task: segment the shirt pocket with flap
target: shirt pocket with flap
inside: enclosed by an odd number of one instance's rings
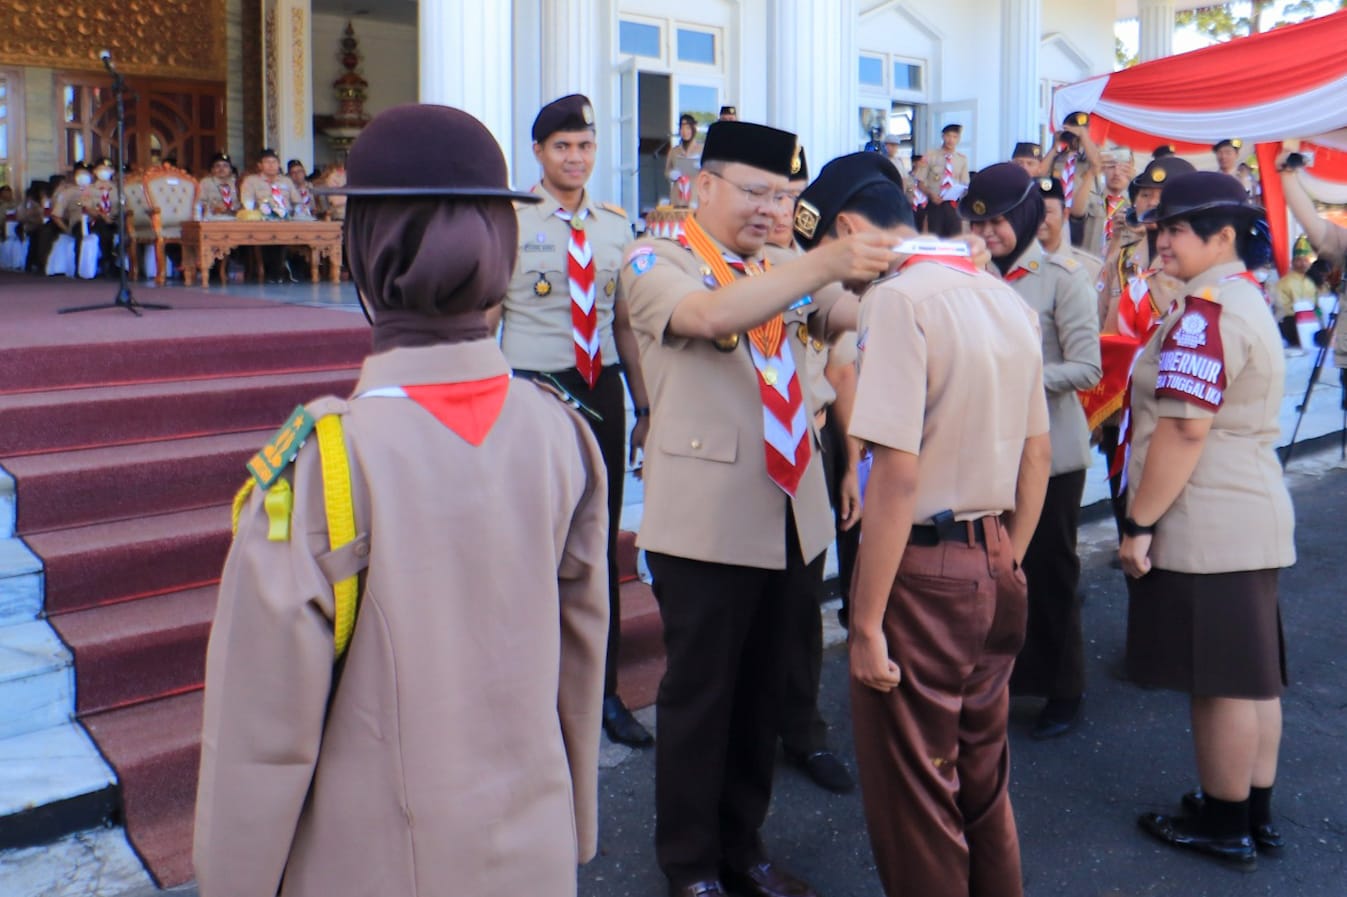
[[[738,428],[731,423],[712,421],[681,421],[675,420],[662,427],[658,446],[664,454],[732,464],[737,458]]]

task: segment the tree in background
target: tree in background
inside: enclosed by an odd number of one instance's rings
[[[1243,0],[1236,2],[1210,5],[1176,13],[1177,27],[1190,27],[1218,42],[1223,42],[1236,37],[1242,37],[1285,25],[1301,22],[1332,9],[1347,9],[1347,0],[1335,0],[1332,4],[1310,0]],[[1271,23],[1267,23],[1266,18],[1270,12],[1277,16]]]

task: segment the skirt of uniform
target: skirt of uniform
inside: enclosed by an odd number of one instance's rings
[[[1193,574],[1154,569],[1139,579],[1128,578],[1129,604],[1126,656],[1129,679],[1143,687],[1176,690],[1196,696],[1266,700],[1280,697],[1286,684],[1285,649],[1277,596],[1278,569],[1209,574]]]

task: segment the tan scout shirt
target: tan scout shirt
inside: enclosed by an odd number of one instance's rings
[[[337,895],[575,895],[576,864],[595,854],[598,747],[607,623],[606,492],[603,462],[586,422],[531,382],[516,377],[484,442],[475,448],[407,398],[322,399],[311,408],[341,413],[352,458],[358,541],[329,552],[317,439],[309,437],[290,471],[294,500],[289,541],[270,541],[262,493],[253,491],[225,565],[207,660],[201,766],[195,828],[194,868],[204,897],[333,897]],[[471,381],[509,372],[494,340],[395,350],[368,357],[356,389]],[[352,639],[335,682],[332,580],[360,570],[361,544],[368,564]]]
[[[272,181],[268,181],[263,175],[255,173],[245,177],[240,187],[242,204],[246,208],[250,199],[255,209],[262,209],[264,203],[274,207],[279,203],[284,208],[284,217],[295,217],[302,207],[303,200],[298,190],[288,176],[280,174]],[[279,189],[273,193],[273,186]]]
[[[767,474],[762,400],[745,336],[733,351],[720,351],[712,341],[676,337],[667,331],[675,307],[690,293],[715,287],[693,253],[671,239],[641,239],[627,249],[628,260],[643,246],[653,251],[652,263],[625,262],[621,271],[622,288],[628,297],[653,413],[645,450],[644,507],[638,542],[644,549],[703,561],[769,569],[786,568],[786,513],[793,513],[805,562],[820,555],[835,536],[820,458],[818,434],[810,420],[811,458],[792,502]],[[785,338],[798,372],[804,372],[804,348],[799,329],[812,326],[820,334],[833,301],[823,292],[814,302],[785,313]],[[768,247],[764,250],[769,260],[781,264],[793,257],[793,251]],[[806,378],[801,377],[806,409],[817,407]]]
[[[1217,573],[1285,567],[1294,563],[1293,512],[1274,447],[1281,433],[1278,416],[1284,389],[1285,363],[1281,339],[1258,287],[1242,279],[1230,279],[1245,270],[1239,262],[1215,267],[1187,284],[1187,297],[1211,287],[1220,309],[1219,328],[1226,382],[1221,407],[1214,413],[1188,401],[1156,396],[1162,346],[1170,332],[1183,324],[1189,300],[1185,297],[1162,323],[1135,364],[1131,396],[1132,438],[1128,475],[1130,501],[1139,485],[1157,419],[1212,417],[1212,426],[1193,474],[1179,496],[1160,518],[1150,554],[1156,568],[1187,573]],[[1201,333],[1204,344],[1214,336],[1208,331]]]
[[[671,178],[675,170],[690,178],[694,178],[700,169],[700,164],[703,147],[701,141],[694,139],[688,147],[684,148],[681,143],[675,143],[670,150],[666,160],[665,169],[665,179]]]
[[[940,198],[941,187],[944,177],[946,153],[942,146],[932,150],[924,157],[925,169],[921,176],[920,182],[932,202],[948,201]],[[970,180],[967,156],[956,150],[953,154],[954,182],[967,185]]]
[[[1275,301],[1275,315],[1279,319],[1294,315],[1297,302],[1308,302],[1312,304],[1317,301],[1318,289],[1307,276],[1291,269],[1278,281],[1274,291]]]
[[[208,175],[199,182],[197,199],[198,203],[205,202],[208,215],[233,215],[243,208],[237,183],[232,176],[222,182]],[[227,202],[223,188],[227,188],[229,197]]]
[[[862,299],[858,337],[860,368],[849,434],[866,442],[918,455],[919,472],[914,521],[925,524],[944,509],[962,520],[1013,510],[1019,466],[1025,439],[1049,432],[1036,316],[1010,288],[986,272],[968,273],[934,262],[918,262],[875,284]]]
[[[86,188],[72,181],[63,183],[52,196],[51,216],[52,220],[57,222],[65,231],[70,232],[79,226],[81,219],[84,214],[83,203],[83,193]]]
[[[515,269],[503,306],[501,345],[509,362],[516,369],[552,372],[568,370],[576,366],[575,345],[572,333],[570,283],[568,268],[571,225],[556,214],[563,205],[539,184],[532,191],[544,197],[541,203],[518,206],[519,248]],[[614,307],[619,297],[618,271],[623,259],[623,248],[633,237],[626,214],[618,207],[594,202],[587,192],[581,202],[586,238],[594,258],[596,322],[600,338],[601,363],[606,367],[620,363],[613,334]]]
[[[92,184],[82,190],[79,196],[79,203],[85,213],[89,215],[92,221],[101,221],[115,223],[119,205],[115,183],[111,181],[103,182],[96,180]]]
[[[1090,389],[1098,383],[1102,375],[1097,303],[1094,284],[1083,267],[1070,258],[1045,254],[1036,239],[1017,261],[1015,270],[1024,268],[1028,273],[1013,282],[1012,287],[1039,316],[1044,385],[1046,389],[1051,428],[1052,458],[1051,475],[1086,469],[1091,462],[1088,423],[1076,391]]]

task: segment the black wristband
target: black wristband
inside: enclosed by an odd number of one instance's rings
[[[1141,525],[1130,516],[1124,518],[1122,522],[1122,530],[1124,535],[1128,537],[1135,537],[1141,535],[1149,535],[1154,534],[1157,528],[1156,524],[1146,525]]]
[[[634,417],[638,419],[650,416],[651,410],[649,406],[636,406],[633,410]]]

